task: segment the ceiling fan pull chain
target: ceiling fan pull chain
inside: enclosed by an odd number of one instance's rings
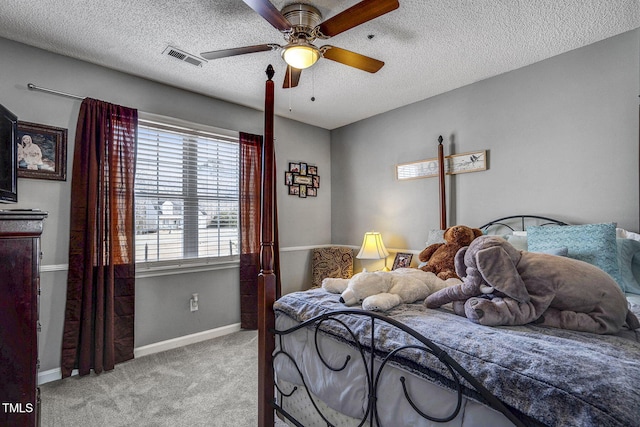
[[[287,74],[288,74],[289,84],[289,88],[291,88],[291,76],[292,72],[291,67],[292,66],[288,65],[289,71]],[[291,92],[293,91],[288,91],[289,99],[289,111],[292,112],[291,99]]]

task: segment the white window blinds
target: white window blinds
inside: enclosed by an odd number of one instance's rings
[[[227,137],[185,126],[177,126],[140,119],[138,126],[138,135],[135,188],[136,206],[135,224],[136,234],[136,262],[182,261],[180,260],[224,257],[238,254],[239,194],[239,146],[237,138]]]

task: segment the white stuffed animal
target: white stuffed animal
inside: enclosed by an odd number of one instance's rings
[[[362,308],[366,310],[385,311],[403,303],[412,303],[424,299],[431,294],[446,287],[461,283],[459,279],[455,278],[444,280],[437,277],[434,273],[412,268],[400,268],[389,272],[363,272],[355,274],[351,279],[325,278],[322,283],[322,288],[329,292],[341,294],[340,301],[349,307],[362,301]]]

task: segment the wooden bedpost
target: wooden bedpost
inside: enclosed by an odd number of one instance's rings
[[[273,203],[274,199],[274,154],[273,131],[274,109],[274,69],[270,64],[266,71],[268,78],[266,82],[264,135],[262,163],[262,219],[261,230],[262,234],[261,243],[261,269],[258,279],[258,329],[259,333],[258,350],[258,426],[263,427],[274,427],[274,409],[272,405],[274,398],[274,375],[272,365],[273,353],[275,346],[274,335],[269,331],[275,329],[275,321],[273,306],[276,296],[276,278],[274,271]]]
[[[440,135],[438,139],[438,160],[439,180],[440,202],[440,229],[442,230],[446,229],[446,206],[445,183],[445,168],[444,164],[443,141],[443,137]]]

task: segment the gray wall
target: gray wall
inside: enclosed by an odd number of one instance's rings
[[[422,250],[429,230],[439,226],[437,180],[433,178],[401,182],[395,180],[395,164],[435,157],[437,136],[445,136],[446,154],[488,149],[490,170],[448,178],[449,223],[478,225],[492,218],[519,212],[555,216],[575,223],[613,221],[630,230],[638,231],[638,157],[639,29],[620,36],[487,80],[329,132],[278,117],[275,126],[283,291],[302,289],[309,281],[309,248],[330,243],[359,246],[366,230],[382,231],[387,247],[405,250]],[[263,113],[185,91],[0,39],[0,101],[22,120],[69,128],[68,169],[70,173],[79,101],[27,90],[27,82],[137,108],[144,111],[234,130],[262,133]],[[137,280],[136,347],[239,322],[238,270],[233,268],[186,275],[146,277]],[[20,201],[16,207],[42,209],[49,212],[43,236],[43,257],[40,352],[42,371],[58,367],[66,287],[70,182],[19,179]],[[301,199],[286,195],[284,172],[291,160],[317,164],[322,183],[317,198]],[[200,294],[200,311],[190,314],[187,301],[194,291]]]
[[[448,177],[448,225],[459,224],[478,226],[494,218],[521,213],[553,216],[575,223],[616,221],[620,227],[637,231],[639,218],[638,157],[638,116],[640,29],[489,79],[332,131],[331,138],[331,162],[333,171],[332,212],[332,243],[359,245],[365,231],[374,229],[381,232],[388,247],[416,250],[423,248],[430,229],[439,228],[438,186],[437,177],[398,182],[395,178],[395,164],[437,157],[437,137],[443,134],[446,154],[488,150],[489,170]]]
[[[311,250],[313,246],[331,244],[331,213],[332,169],[330,159],[330,133],[326,130],[279,118],[276,118],[274,125],[275,138],[278,191],[277,196],[279,223],[279,234],[281,253],[281,272],[282,292],[287,293],[308,288],[311,281]],[[289,162],[304,162],[317,166],[320,179],[320,186],[316,197],[301,198],[289,195],[284,182],[284,171],[288,170]],[[286,120],[288,126],[282,126]]]
[[[42,331],[40,338],[41,372],[58,367],[65,306],[68,247],[71,171],[76,124],[80,101],[65,97],[27,90],[27,83],[137,108],[141,111],[168,116],[227,129],[262,134],[264,117],[262,112],[207,97],[61,56],[0,38],[0,103],[18,115],[19,120],[68,128],[68,179],[64,182],[19,178],[19,203],[13,208],[39,208],[49,213],[42,239],[43,253],[41,312]],[[330,243],[330,180],[330,132],[283,118],[276,118],[275,130],[278,170],[278,197],[280,201],[280,222],[287,225],[281,229],[283,275],[290,289],[298,289],[308,282],[308,246]],[[239,308],[238,271],[237,267],[197,273],[139,278],[136,284],[136,302],[135,343],[137,347],[240,322]],[[317,165],[322,179],[321,188],[317,198],[300,199],[287,195],[283,174],[290,161],[303,161]],[[199,293],[200,310],[190,313],[188,302],[192,293]],[[281,90],[277,89],[276,96],[282,96]]]

